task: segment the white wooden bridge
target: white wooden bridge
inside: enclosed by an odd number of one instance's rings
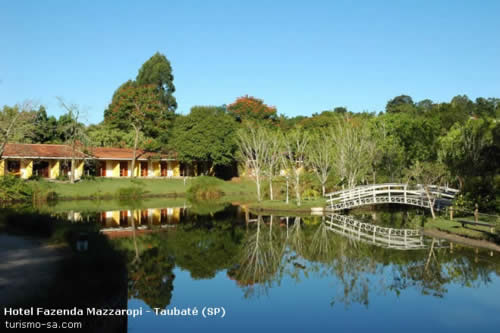
[[[383,227],[368,223],[363,223],[348,215],[332,214],[327,216],[324,223],[327,225],[328,229],[336,233],[353,240],[381,247],[402,250],[416,250],[425,249],[430,246],[424,242],[424,237],[420,230],[416,229],[404,229]],[[440,247],[445,245],[437,244]]]
[[[337,211],[354,208],[366,205],[385,204],[389,203],[411,205],[425,208],[429,208],[434,204],[434,209],[438,210],[450,205],[453,199],[459,190],[447,187],[429,185],[431,200],[429,200],[422,185],[414,185],[389,183],[387,184],[380,184],[360,186],[350,189],[330,193],[326,194],[328,206],[330,211]]]

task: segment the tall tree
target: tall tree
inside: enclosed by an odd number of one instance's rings
[[[145,62],[139,70],[136,80],[137,84],[141,86],[144,85],[154,85],[158,90],[161,102],[163,103],[167,110],[173,114],[177,107],[177,103],[173,94],[175,91],[175,87],[173,82],[174,78],[171,65],[166,56],[158,52]]]
[[[307,148],[309,141],[309,133],[299,128],[293,130],[286,133],[284,143],[286,155],[283,158],[284,165],[286,166],[286,172],[290,172],[292,176],[291,178],[295,190],[295,194],[298,206],[301,206],[301,196],[302,188],[301,177],[305,169],[305,159]]]
[[[486,173],[486,165],[493,165],[495,161],[486,159],[483,153],[487,147],[494,144],[493,130],[495,126],[495,123],[486,119],[471,119],[464,124],[456,123],[447,134],[439,139],[440,146],[439,157],[458,178],[460,185],[460,189],[464,189],[464,182],[466,177],[480,175]]]
[[[175,149],[181,161],[190,163],[195,161],[205,163],[209,174],[215,174],[215,167],[220,166],[230,166],[235,160],[234,155],[237,147],[235,134],[237,125],[233,118],[226,113],[224,107],[204,106],[196,106],[191,109],[189,114],[185,116],[181,116],[176,119],[172,134],[171,147]]]
[[[81,145],[87,143],[87,137],[84,125],[80,123],[82,112],[79,106],[75,104],[67,104],[62,97],[57,97],[58,100],[61,107],[67,111],[66,115],[67,120],[64,126],[59,129],[64,133],[65,137],[64,141],[70,145],[71,149],[71,167],[70,180],[73,184],[75,180],[75,176],[76,162],[75,158],[77,151],[77,145]]]
[[[263,127],[246,126],[238,130],[237,134],[239,151],[238,151],[240,160],[246,165],[247,169],[251,170],[254,179],[256,184],[257,194],[257,200],[260,202],[262,198],[261,191],[261,186],[263,174],[268,160],[269,148],[267,132]]]
[[[268,155],[266,164],[267,166],[267,171],[269,182],[269,194],[270,200],[274,200],[273,189],[273,179],[277,170],[279,164],[281,160],[281,156],[283,152],[283,137],[281,131],[271,130],[267,130],[268,134],[267,136],[268,140]]]
[[[311,136],[311,138],[306,157],[307,164],[315,173],[321,185],[323,197],[326,192],[326,184],[333,168],[334,164],[334,157],[333,140],[331,135],[332,134],[325,130]]]
[[[132,83],[122,87],[116,92],[111,105],[109,107],[109,119],[114,120],[118,119],[122,122],[126,122],[134,131],[133,157],[132,162],[132,171],[134,177],[135,175],[135,166],[140,135],[144,128],[149,127],[155,122],[157,117],[164,109],[163,105],[159,101],[159,93],[157,87],[153,85],[148,85],[142,86]]]
[[[431,186],[435,185],[440,186],[447,175],[447,171],[443,164],[436,162],[422,162],[416,161],[414,165],[406,171],[407,177],[409,182],[413,180],[418,184],[422,185],[426,195],[429,202],[432,218],[435,219],[436,217],[435,213],[434,208],[436,197],[432,190]]]
[[[332,139],[335,149],[334,162],[334,167],[337,174],[348,187],[352,188],[370,172],[372,167],[376,152],[376,145],[372,137],[367,123],[353,118],[346,118],[338,123],[332,130]]]

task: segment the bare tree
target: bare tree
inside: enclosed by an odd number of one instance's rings
[[[362,122],[356,123],[354,119],[344,118],[344,120],[338,122],[331,132],[331,136],[335,147],[334,164],[335,170],[342,180],[346,182],[349,188],[355,187],[359,180],[366,176],[372,167],[372,161],[375,157],[376,149],[376,145],[371,136],[368,126]]]
[[[269,148],[268,139],[268,133],[264,128],[260,127],[256,129],[253,127],[247,127],[239,130],[237,134],[240,158],[251,171],[255,180],[257,191],[257,200],[260,202],[262,198],[261,191],[261,184],[264,170],[268,161]]]
[[[432,218],[435,219],[436,217],[434,209],[435,202],[437,198],[435,194],[440,192],[438,191],[432,191],[431,186],[434,185],[438,186],[442,185],[444,180],[447,175],[447,171],[443,164],[435,162],[436,163],[426,162],[421,162],[417,161],[411,168],[406,171],[407,177],[408,177],[407,182],[410,182],[412,180],[423,187],[425,193],[430,207]]]
[[[272,182],[275,175],[276,170],[279,164],[282,153],[283,145],[283,140],[281,132],[277,131],[272,131],[268,130],[268,154],[267,167],[267,171],[269,182],[269,194],[270,200],[274,200]]]
[[[326,192],[326,183],[332,171],[334,163],[334,158],[333,142],[331,134],[328,132],[324,131],[312,136],[309,144],[306,157],[306,165],[313,170],[321,184],[322,190],[322,195],[324,196]]]
[[[306,151],[309,140],[309,136],[308,133],[300,129],[295,129],[285,135],[285,155],[282,160],[286,168],[286,172],[290,172],[292,177],[291,177],[294,188],[298,206],[301,206],[301,176],[304,171],[304,164]]]
[[[30,101],[26,101],[21,104],[11,107],[5,106],[0,112],[0,158],[2,157],[7,143],[15,137],[20,138],[28,136],[33,130],[35,114],[33,111],[33,103]]]
[[[58,100],[61,107],[66,110],[66,114],[68,121],[63,127],[63,130],[65,134],[66,140],[69,144],[71,148],[71,167],[70,178],[71,184],[75,182],[76,157],[78,145],[86,142],[87,138],[83,124],[80,123],[81,119],[83,113],[78,105],[74,104],[67,104],[62,97],[57,97]]]

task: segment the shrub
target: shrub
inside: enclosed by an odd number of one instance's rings
[[[136,186],[131,186],[129,187],[125,187],[119,188],[116,192],[116,197],[119,199],[138,199],[142,197],[146,192],[140,187]]]
[[[4,202],[15,201],[26,201],[31,199],[32,195],[32,190],[30,186],[23,180],[17,177],[10,175],[0,176],[0,201],[6,201]]]
[[[224,183],[222,180],[214,177],[206,176],[200,176],[202,177],[195,178],[188,189],[187,192],[188,197],[195,199],[207,199],[205,200],[217,199],[224,195],[224,193],[221,189],[221,187]]]

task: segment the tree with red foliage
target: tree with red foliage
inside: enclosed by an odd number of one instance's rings
[[[264,123],[275,124],[278,120],[277,111],[276,107],[265,105],[263,100],[250,96],[246,95],[236,99],[236,101],[227,107],[228,112],[240,122],[247,122]]]

